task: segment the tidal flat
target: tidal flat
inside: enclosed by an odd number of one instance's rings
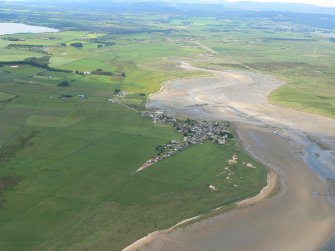
[[[199,118],[214,119],[223,119],[233,121],[242,146],[249,153],[264,164],[276,171],[279,175],[280,191],[277,195],[268,198],[257,204],[248,207],[238,208],[222,215],[205,220],[177,230],[159,233],[140,250],[259,250],[315,250],[321,247],[334,230],[335,218],[332,198],[328,195],[332,192],[328,182],[333,179],[335,157],[334,132],[335,120],[324,117],[277,107],[268,103],[267,96],[273,90],[284,84],[281,80],[262,74],[243,71],[216,71],[196,68],[182,61],[181,68],[188,70],[200,70],[213,75],[209,77],[169,81],[164,84],[164,88],[159,92],[151,97],[147,107],[154,108],[179,115]]]

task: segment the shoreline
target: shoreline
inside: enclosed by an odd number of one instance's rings
[[[238,144],[240,148],[241,148],[262,164],[267,167],[267,183],[260,191],[257,195],[247,198],[235,203],[234,207],[224,212],[219,215],[223,215],[230,211],[245,207],[251,206],[264,200],[271,196],[276,190],[279,185],[279,177],[277,173],[273,167],[267,165],[259,160],[244,148],[236,125],[232,125],[232,129],[238,140]],[[149,233],[145,236],[139,239],[123,249],[121,251],[135,251],[139,250],[143,248],[154,240],[161,235],[169,233],[176,229],[178,227],[190,222],[195,223],[199,220],[203,220],[203,218],[212,213],[220,210],[225,206],[220,206],[222,207],[215,208],[209,211],[208,213],[195,216],[181,221],[177,223],[171,227],[167,229],[159,230]],[[149,95],[147,101],[148,102],[150,101],[150,97],[158,94],[164,91],[167,82],[171,81],[169,80],[162,82],[160,90],[155,93]],[[190,77],[189,79],[200,78],[198,77]],[[176,78],[174,80],[180,80],[180,78]],[[211,218],[216,216],[210,216]]]
[[[188,79],[195,79],[204,77],[208,77],[212,75],[210,74],[206,75],[206,74],[197,76],[182,77],[178,77],[169,79],[162,81],[160,85],[160,89],[157,91],[153,93],[150,93],[147,98],[146,103],[148,103],[150,101],[151,97],[157,95],[162,92],[163,92],[166,84],[167,83],[171,81],[183,80]]]
[[[124,251],[135,251],[139,250],[147,245],[151,242],[157,237],[162,234],[166,234],[173,231],[177,228],[185,224],[190,222],[195,223],[200,219],[200,221],[205,217],[211,213],[221,210],[225,206],[220,206],[222,207],[215,208],[208,212],[208,213],[195,216],[181,221],[171,227],[167,229],[155,231],[150,233],[138,240],[121,250]],[[232,208],[219,215],[223,215],[229,211],[244,207],[251,206],[254,204],[266,199],[267,198],[272,195],[278,185],[278,176],[276,172],[270,167],[268,167],[269,171],[267,175],[267,182],[266,186],[262,188],[260,192],[256,195],[245,199],[235,203],[235,207]],[[210,216],[211,218],[216,216]]]
[[[332,232],[334,221],[333,209],[329,211],[328,204],[321,195],[325,185],[303,162],[302,156],[296,156],[294,162],[287,167],[288,173],[279,172],[283,185],[275,197],[271,192],[276,190],[277,186],[270,182],[272,189],[267,189],[268,185],[256,196],[245,200],[238,206],[226,212],[203,219],[199,217],[197,221],[183,228],[172,228],[151,234],[126,251],[145,250],[153,251],[158,250],[170,251],[177,250],[203,250],[220,251],[227,250],[231,251],[256,250],[262,251],[267,250],[277,251],[282,250],[297,251],[295,250],[314,251],[323,246],[327,243]],[[285,150],[294,156],[295,152],[288,150],[287,145],[291,143],[286,139],[280,138],[281,145],[278,149]],[[272,229],[266,226],[271,225],[275,222],[275,229],[284,235],[275,236],[276,240],[271,238]],[[272,144],[274,138],[279,137],[271,133],[271,130],[267,130],[267,143]],[[247,136],[252,136],[254,131],[250,132],[243,130],[243,141],[249,144]],[[304,191],[302,184],[307,184],[312,187],[308,191]],[[253,240],[257,238],[258,242],[250,246],[249,239]],[[280,155],[276,158],[277,163],[282,163],[282,156]],[[301,180],[296,180],[296,174],[302,175]],[[265,134],[262,130],[256,129],[256,133]],[[297,235],[298,230],[303,230],[301,235]],[[274,177],[269,173],[268,180]],[[293,194],[291,185],[295,186]],[[297,196],[304,198],[302,202]],[[231,227],[237,225],[237,230]],[[317,191],[314,195],[310,191]],[[267,155],[266,160],[271,158]],[[273,167],[277,170],[277,165]],[[311,213],[312,218],[308,217]]]
[[[259,194],[253,197],[249,198],[248,198],[237,203],[237,207],[241,207],[250,206],[261,201],[266,199],[267,198],[272,195],[276,188],[279,184],[278,180],[278,176],[276,172],[275,171],[271,169],[269,171],[267,175],[267,185],[261,190]]]
[[[222,245],[229,251],[297,250],[314,251],[319,247],[324,245],[334,230],[335,220],[334,210],[324,196],[327,191],[324,181],[316,175],[328,171],[334,170],[332,152],[317,147],[315,143],[309,140],[309,136],[315,137],[320,144],[324,144],[335,152],[335,145],[332,140],[335,136],[333,129],[335,125],[335,120],[320,116],[274,106],[267,99],[267,95],[273,90],[285,83],[271,76],[242,71],[218,71],[208,70],[213,76],[202,78],[196,77],[188,80],[172,81],[165,81],[159,93],[150,96],[149,107],[160,110],[171,112],[180,116],[198,118],[232,121],[241,147],[256,159],[269,168],[268,178],[274,179],[271,169],[275,171],[280,181],[280,193],[266,200],[262,199],[262,195],[266,198],[272,194],[265,186],[256,199],[247,199],[241,202],[241,206],[217,216],[212,217],[193,223],[182,230],[164,231],[151,235],[147,238],[144,250],[222,250]],[[186,70],[198,70],[205,71],[207,69],[196,68],[185,62],[181,62],[180,67]],[[314,157],[316,149],[320,157]],[[246,233],[248,238],[240,234]]]

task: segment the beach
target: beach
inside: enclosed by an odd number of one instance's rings
[[[271,76],[245,71],[217,71],[197,68],[185,62],[181,62],[180,67],[184,70],[198,70],[213,76],[181,80],[166,81],[160,92],[150,97],[147,107],[174,114],[197,119],[227,120],[232,122],[242,147],[271,170],[278,175],[279,191],[274,197],[269,193],[255,201],[246,200],[238,207],[226,213],[182,227],[154,233],[129,250],[217,250],[240,251],[285,250],[300,251],[319,250],[335,230],[335,215],[329,183],[335,178],[335,120],[321,116],[274,106],[267,101],[268,93],[286,83]]]

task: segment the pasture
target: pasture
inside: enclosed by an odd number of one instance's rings
[[[270,20],[248,18],[240,19],[186,15],[182,17],[126,13],[108,15],[89,12],[78,20],[73,20],[71,9],[58,14],[49,10],[45,13],[33,12],[40,25],[53,23],[55,27],[65,27],[62,32],[50,34],[22,34],[10,35],[15,41],[11,41],[5,36],[0,37],[0,170],[0,250],[119,250],[152,231],[168,228],[182,220],[196,215],[211,213],[212,209],[223,206],[225,210],[234,207],[235,202],[257,194],[266,184],[266,168],[255,161],[238,147],[234,139],[222,146],[209,143],[194,146],[139,173],[134,173],[144,162],[156,154],[155,148],[174,139],[181,140],[182,136],[171,127],[156,125],[139,115],[148,95],[159,90],[161,82],[169,79],[202,75],[204,73],[181,71],[177,64],[182,60],[211,69],[233,69],[258,71],[284,79],[288,84],[270,94],[269,100],[275,104],[334,117],[335,90],[334,81],[334,45],[321,29],[312,29],[308,26],[284,23],[277,26]],[[17,63],[31,57],[46,58],[49,68]],[[125,91],[127,95],[117,105],[107,101],[116,96],[115,90]],[[228,164],[234,155],[238,156],[238,163]],[[63,14],[69,22],[64,24],[60,20]],[[96,15],[106,18],[104,23],[99,22]],[[19,17],[30,19],[23,12],[19,12]],[[68,83],[67,87],[57,85],[64,81]],[[75,47],[72,43],[80,43],[83,47]],[[257,168],[251,168],[242,163],[248,163]],[[7,9],[0,9],[0,13],[7,13]],[[216,190],[209,189],[212,184]]]
[[[239,148],[234,140],[223,146],[215,145],[210,142],[192,147],[172,158],[163,161],[140,173],[134,173],[141,164],[156,154],[155,147],[174,139],[179,140],[183,137],[171,127],[155,125],[137,112],[122,104],[113,104],[107,101],[109,97],[113,97],[115,88],[122,86],[103,77],[85,76],[56,72],[49,72],[44,69],[21,64],[18,68],[2,67],[4,71],[0,72],[1,84],[1,99],[9,98],[4,93],[15,93],[17,98],[6,104],[0,112],[1,171],[0,250],[28,250],[32,249],[53,250],[61,250],[65,248],[70,250],[97,249],[119,250],[148,233],[159,229],[163,229],[175,224],[183,219],[210,212],[214,208],[221,206],[231,207],[239,200],[257,194],[266,182],[266,169],[254,161]],[[143,96],[134,93],[124,99],[123,103],[137,103],[139,107],[143,104]],[[239,163],[230,166],[227,162],[235,153],[240,157]],[[65,79],[71,84],[67,87],[57,87],[57,83]],[[241,162],[250,162],[257,166],[256,170],[247,167]],[[214,184],[218,190],[214,191],[208,188],[208,184]],[[60,98],[64,94],[73,96],[67,99]],[[232,177],[229,183],[226,177]],[[85,98],[77,97],[84,94]],[[227,172],[227,165],[231,170]]]

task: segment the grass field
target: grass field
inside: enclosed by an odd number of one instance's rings
[[[14,98],[15,98],[15,95],[9,93],[1,92],[0,93],[0,102],[5,102]]]
[[[0,250],[119,250],[150,232],[168,228],[184,219],[207,213],[218,207],[232,208],[235,202],[257,194],[266,182],[266,169],[241,150],[233,139],[223,146],[215,145],[210,142],[194,146],[139,173],[134,173],[144,162],[156,154],[155,148],[173,139],[181,139],[182,135],[175,132],[172,127],[156,125],[139,115],[148,95],[159,90],[161,82],[169,79],[202,75],[202,72],[183,72],[176,66],[177,62],[185,60],[208,68],[250,70],[271,74],[285,80],[287,84],[272,93],[269,98],[274,104],[335,117],[334,53],[335,43],[331,43],[324,29],[312,29],[308,26],[270,19],[210,17],[189,14],[131,13],[120,13],[88,12],[77,18],[77,14],[65,8],[62,13],[49,10],[43,11],[14,12],[23,20],[32,16],[42,24],[62,27],[63,31],[51,34],[19,34],[0,37],[0,192]],[[9,62],[44,56],[49,59],[49,68]],[[118,105],[107,101],[114,97],[117,89],[128,93]],[[238,164],[230,165],[226,162],[235,154],[239,156]],[[109,75],[87,74],[98,70],[112,73]],[[0,13],[10,15],[9,9],[0,7]],[[246,167],[242,162],[254,164],[255,169]],[[68,87],[57,87],[63,81],[68,82]],[[207,185],[213,184],[218,190],[212,191]],[[81,43],[83,47],[73,47],[74,42]],[[70,72],[58,72],[54,69],[66,70]]]
[[[198,40],[206,44],[217,52],[214,59],[210,59],[210,63],[206,62],[199,63],[200,65],[217,69],[225,69],[252,70],[261,72],[275,76],[285,81],[286,85],[274,91],[268,98],[273,104],[303,111],[315,113],[330,117],[335,117],[334,100],[335,95],[334,74],[335,65],[334,54],[335,43],[331,43],[328,37],[318,33],[312,33],[307,35],[303,32],[286,32],[253,30],[247,29],[243,32],[217,33],[215,40],[207,36],[199,36]]]
[[[276,76],[286,81],[287,85],[277,90],[270,95],[269,99],[273,104],[310,112],[317,113],[334,118],[334,100],[335,90],[333,78],[335,61],[334,52],[335,43],[330,42],[328,37],[321,32],[300,32],[253,29],[249,26],[256,25],[244,20],[233,23],[228,20],[216,20],[204,18],[192,18],[182,21],[177,19],[161,26],[165,28],[179,29],[183,32],[167,34],[157,34],[153,36],[144,33],[115,35],[76,31],[67,31],[50,34],[23,34],[11,35],[21,41],[13,42],[0,39],[0,50],[3,56],[2,61],[13,61],[35,56],[42,56],[41,52],[19,49],[7,49],[10,43],[47,46],[50,57],[50,66],[73,71],[91,72],[99,69],[117,74],[125,72],[127,77],[123,78],[90,77],[95,80],[122,84],[127,91],[142,92],[148,94],[159,89],[159,82],[174,77],[185,77],[196,74],[182,72],[174,66],[174,59],[200,58],[198,63],[204,66],[220,69],[251,69]],[[201,55],[208,52],[193,41],[199,41],[216,52],[214,57],[204,60]],[[83,48],[75,48],[70,45],[75,42],[83,43]],[[145,18],[139,22],[151,23],[157,27],[157,23]],[[296,29],[305,29],[307,28],[291,24]],[[114,45],[99,47],[105,43],[112,43]],[[138,104],[139,100],[133,101]],[[128,17],[121,17],[127,20]]]
[[[32,249],[49,250],[70,250],[97,249],[119,250],[149,232],[168,227],[183,219],[207,212],[214,208],[224,205],[228,207],[237,201],[255,194],[266,184],[266,170],[240,150],[234,141],[224,146],[215,145],[211,143],[195,146],[176,156],[161,162],[143,172],[133,175],[137,168],[148,159],[156,154],[155,147],[173,139],[179,140],[182,136],[169,127],[156,126],[137,112],[121,104],[111,104],[106,100],[113,95],[115,87],[124,87],[100,76],[96,81],[94,76],[84,76],[46,71],[42,69],[26,65],[15,68],[4,66],[0,78],[7,80],[1,82],[1,99],[11,98],[6,93],[15,93],[18,97],[5,105],[4,109],[0,111],[1,124],[0,175],[1,191],[0,226],[0,250],[28,250]],[[134,93],[124,99],[123,103],[142,105],[144,97]],[[236,153],[240,159],[239,164],[230,166],[229,172],[225,169],[227,162]],[[70,87],[57,87],[57,83],[66,78],[70,83]],[[254,163],[258,168],[252,169],[242,165],[242,161]],[[63,94],[73,95],[69,100],[58,99]],[[206,186],[213,183],[218,189],[215,193]],[[78,98],[78,94],[86,94],[85,98]],[[231,183],[227,183],[227,177],[232,177]]]

